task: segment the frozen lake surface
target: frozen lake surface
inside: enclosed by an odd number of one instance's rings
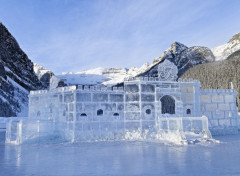
[[[222,142],[221,143],[199,144],[194,144],[182,146],[171,145],[167,145],[151,142],[103,142],[89,143],[67,144],[28,144],[17,146],[9,145],[5,145],[3,141],[3,132],[0,137],[0,175],[16,175],[21,176],[25,175],[56,176],[95,175],[182,175],[240,175],[240,135],[224,136],[214,137]]]

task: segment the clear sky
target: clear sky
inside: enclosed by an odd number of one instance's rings
[[[240,31],[240,0],[0,0],[0,20],[10,31],[17,40],[22,48],[32,61],[40,64],[58,74],[62,72],[72,71],[74,72],[99,67],[106,67],[129,68],[134,66],[138,67],[147,62],[151,63],[153,59],[161,55],[170,46],[172,42],[177,41],[189,46],[206,46],[210,48],[226,43],[232,36]]]

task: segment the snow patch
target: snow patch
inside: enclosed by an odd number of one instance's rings
[[[40,65],[36,63],[34,63],[34,70],[35,74],[39,77],[38,78],[42,77],[45,73],[50,72],[51,72],[51,71]]]
[[[227,43],[219,46],[212,49],[212,51],[216,59],[216,61],[224,60],[233,53],[238,50],[240,50],[240,40],[236,39],[233,39],[231,40]]]

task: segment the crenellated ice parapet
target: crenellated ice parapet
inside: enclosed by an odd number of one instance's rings
[[[124,82],[125,80],[125,82],[134,81],[145,81],[150,82],[148,81],[157,82],[172,82],[177,83],[175,82],[184,83],[193,83],[200,84],[200,81],[199,80],[195,80],[191,78],[183,78],[185,79],[180,78],[176,81],[169,80],[161,81],[161,79],[157,77],[148,77],[144,76],[146,77],[133,77],[125,78]]]
[[[30,91],[30,96],[46,94],[51,93],[56,93],[67,92],[76,91],[89,92],[93,91],[94,92],[122,92],[124,91],[123,87],[115,87],[99,86],[89,86],[79,85],[77,86],[61,87],[53,89],[48,90],[44,90]]]
[[[200,81],[199,80],[195,80],[191,78],[183,78],[185,79],[180,78],[179,77],[178,82],[183,83],[195,83],[200,85]]]
[[[48,90],[42,90],[30,91],[30,96],[33,95],[38,95],[50,93],[58,93],[62,92],[73,91],[77,89],[77,87],[75,86],[69,86],[67,87],[60,87]]]
[[[201,94],[232,94],[236,95],[237,93],[235,89],[202,89],[200,90]]]
[[[115,92],[113,91],[117,92],[121,92],[125,91],[123,89],[123,87],[115,87],[99,86],[92,86],[78,85],[78,86],[77,90],[82,91],[95,91],[110,92]]]

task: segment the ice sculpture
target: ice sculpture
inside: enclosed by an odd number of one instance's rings
[[[162,64],[159,64],[158,69],[158,76],[161,81],[176,81],[177,77],[177,75],[178,71],[177,66],[176,66],[171,62],[169,60],[165,60]]]
[[[180,143],[193,137],[204,138],[211,138],[211,132],[215,134],[237,133],[238,129],[238,119],[236,101],[236,93],[233,89],[227,90],[201,90],[199,81],[190,79],[180,80],[176,81],[177,71],[177,67],[171,62],[166,60],[158,66],[158,77],[138,77],[126,79],[121,87],[111,87],[80,85],[67,87],[55,88],[48,90],[31,91],[29,97],[29,115],[28,119],[15,121],[14,119],[8,123],[6,142],[19,144],[34,141],[49,141],[58,140],[71,142],[86,141],[119,140],[165,140]]]
[[[156,124],[152,123],[146,123],[142,126],[137,122],[114,121],[102,122],[68,122],[66,123],[56,122],[52,120],[30,120],[22,119],[18,121],[13,119],[9,121],[7,126],[6,141],[8,143],[16,144],[29,143],[63,142],[71,142],[94,141],[109,141],[128,140],[165,141],[176,143],[180,144],[192,139],[192,138],[211,139],[211,134],[208,129],[208,122],[207,117],[189,117],[187,118],[162,118],[158,120]]]

